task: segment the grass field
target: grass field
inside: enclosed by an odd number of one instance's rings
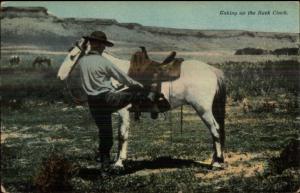
[[[97,146],[97,129],[89,115],[88,109],[84,106],[70,107],[64,104],[58,103],[52,105],[36,104],[18,111],[12,111],[4,109],[2,119],[1,149],[2,153],[2,181],[10,192],[35,192],[34,180],[42,166],[44,161],[54,153],[63,155],[68,162],[76,166],[76,171],[70,178],[74,192],[210,192],[293,192],[299,187],[300,183],[299,169],[292,169],[283,174],[267,174],[270,158],[276,157],[289,140],[299,136],[299,123],[295,122],[295,117],[287,114],[275,115],[271,113],[251,114],[253,113],[243,114],[239,107],[233,106],[227,108],[226,125],[226,162],[227,166],[225,170],[217,171],[211,169],[209,165],[212,148],[211,138],[208,131],[190,107],[184,107],[183,133],[181,135],[179,126],[179,110],[159,117],[158,121],[152,121],[146,113],[140,122],[132,122],[129,140],[129,158],[125,165],[125,170],[120,174],[113,174],[108,177],[101,178],[99,174],[100,170],[94,160],[95,151]],[[113,156],[116,156],[117,142],[115,139],[113,151]],[[114,118],[114,128],[116,128],[116,118]],[[114,130],[116,139],[118,131]],[[172,122],[168,121],[172,115]]]
[[[55,74],[63,56],[51,56],[54,66],[50,68],[31,69],[31,61],[37,55],[25,55],[20,66],[10,67],[7,63],[9,54],[1,59],[1,182],[9,192],[52,192],[48,189],[44,190],[39,189],[39,185],[42,181],[44,175],[52,175],[52,178],[63,179],[56,186],[64,186],[63,182],[68,184],[63,192],[91,193],[96,192],[173,192],[180,193],[204,192],[209,193],[220,192],[251,192],[255,193],[296,192],[300,186],[300,168],[290,168],[280,173],[274,171],[272,160],[277,157],[290,140],[299,137],[298,92],[299,84],[298,79],[299,61],[290,58],[270,59],[257,59],[246,56],[240,59],[234,58],[229,61],[227,57],[222,61],[208,61],[212,64],[223,69],[227,78],[228,94],[226,120],[226,146],[225,157],[227,167],[223,170],[215,170],[209,166],[212,150],[212,140],[208,130],[190,106],[184,106],[183,132],[180,131],[180,113],[179,108],[160,117],[154,122],[146,113],[140,122],[132,122],[129,135],[129,144],[128,159],[125,163],[125,171],[111,172],[109,176],[101,176],[99,167],[94,160],[94,156],[98,143],[96,126],[93,121],[86,106],[76,106],[70,103],[64,89],[64,84],[56,79]],[[114,116],[114,131],[115,141],[112,154],[115,158],[117,149],[117,117]],[[49,170],[46,166],[54,157],[56,161]],[[249,108],[245,109],[243,101],[246,97],[249,102]],[[276,105],[265,106],[274,101]],[[20,105],[14,105],[15,101],[20,101]]]

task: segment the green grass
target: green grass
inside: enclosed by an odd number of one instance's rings
[[[206,58],[209,62],[223,70],[227,78],[228,99],[232,100],[226,115],[226,155],[232,155],[240,159],[228,163],[229,167],[251,168],[256,165],[262,165],[262,170],[255,172],[250,175],[239,171],[229,174],[218,176],[218,171],[211,170],[207,165],[197,163],[193,161],[207,161],[212,155],[212,140],[208,130],[190,107],[184,107],[183,133],[180,132],[179,110],[173,111],[153,122],[146,113],[140,122],[132,122],[129,135],[128,161],[125,162],[125,171],[118,174],[112,172],[110,177],[101,177],[98,167],[94,160],[95,152],[98,145],[98,131],[89,114],[87,107],[77,108],[70,102],[70,97],[66,92],[64,83],[56,79],[56,72],[64,56],[52,56],[54,67],[32,69],[31,62],[36,55],[24,55],[21,65],[16,67],[11,67],[7,64],[9,55],[5,55],[1,60],[1,134],[7,138],[1,145],[1,180],[9,192],[36,192],[35,179],[45,164],[45,161],[55,153],[63,155],[76,169],[70,180],[73,187],[72,192],[156,192],[205,192],[209,193],[218,192],[295,192],[300,185],[299,168],[288,169],[281,174],[268,174],[269,163],[287,143],[290,139],[299,137],[299,122],[294,121],[299,109],[297,104],[299,88],[298,81],[299,61],[289,58],[278,58],[239,56],[231,56],[228,63],[228,58],[215,60],[211,58]],[[244,113],[239,105],[242,98],[247,98],[253,105],[253,109],[249,113]],[[117,151],[117,120],[114,115],[114,146],[111,154],[115,159]],[[279,106],[268,111],[261,103],[265,100],[275,100]],[[248,160],[242,160],[240,154],[257,156]],[[212,179],[197,175],[213,175]]]
[[[202,161],[211,157],[212,149],[211,136],[206,128],[190,107],[184,107],[183,134],[180,133],[179,122],[179,111],[173,111],[171,123],[169,119],[170,113],[165,120],[164,116],[160,116],[158,120],[152,121],[146,113],[140,122],[133,122],[130,130],[128,160],[125,164],[125,171],[120,174],[113,174],[109,177],[101,178],[97,169],[88,169],[97,167],[94,158],[98,143],[96,126],[90,116],[87,107],[79,108],[71,107],[61,103],[57,103],[49,105],[45,104],[34,103],[24,108],[17,110],[2,109],[2,133],[10,135],[1,146],[2,154],[2,181],[10,192],[33,192],[35,188],[33,179],[41,168],[44,160],[48,158],[52,153],[59,153],[65,156],[70,163],[75,164],[79,172],[74,175],[71,180],[74,192],[207,192],[270,192],[281,192],[288,187],[293,192],[299,183],[299,170],[290,170],[283,174],[274,176],[266,176],[262,173],[246,178],[241,172],[234,176],[223,176],[219,180],[213,179],[209,180],[195,177],[195,173],[214,173],[209,167],[195,164],[191,161]],[[288,115],[276,115],[269,113],[255,114],[251,113],[247,114],[231,110],[227,113],[226,124],[226,152],[261,153],[257,160],[263,160],[267,169],[268,159],[277,155],[271,152],[276,152],[282,149],[290,139],[299,136],[298,126],[294,120],[294,116]],[[117,145],[116,117],[114,117],[114,132],[115,140],[112,155],[116,157]],[[166,170],[161,172],[151,172],[159,169]],[[256,164],[255,159],[247,164]],[[273,187],[273,183],[277,183],[278,187]]]

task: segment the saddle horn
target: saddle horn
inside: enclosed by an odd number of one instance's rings
[[[163,64],[167,64],[174,60],[176,55],[176,52],[174,51],[172,51],[168,57],[161,63]]]
[[[143,54],[144,54],[146,59],[149,59],[149,56],[148,56],[146,48],[144,46],[140,46],[141,49]]]

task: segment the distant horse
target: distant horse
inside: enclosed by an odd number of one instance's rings
[[[39,56],[35,58],[32,64],[32,67],[35,68],[37,64],[39,66],[37,67],[42,67],[44,63],[45,64],[49,67],[51,67],[51,59],[47,57],[43,56]]]
[[[11,56],[9,60],[10,66],[19,65],[21,60],[20,61],[20,57],[16,55],[12,55],[14,56]]]
[[[212,159],[212,166],[217,167],[221,167],[224,160],[223,152],[224,148],[225,138],[224,122],[225,114],[226,90],[223,72],[222,71],[207,64],[196,60],[187,60],[182,63],[181,75],[179,79],[172,81],[162,83],[162,92],[171,105],[171,110],[184,104],[191,105],[199,116],[207,126],[212,136],[214,153]],[[118,157],[115,166],[119,167],[123,167],[123,161],[127,158],[128,136],[130,119],[128,108],[131,106],[129,105],[117,112],[120,116]],[[107,53],[103,53],[103,56],[125,72],[128,72],[130,65],[130,61],[119,59]]]

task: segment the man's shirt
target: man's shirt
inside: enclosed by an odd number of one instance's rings
[[[113,78],[129,87],[132,86],[142,85],[131,78],[125,73],[121,71],[118,67],[102,56],[98,54],[92,54],[83,56],[78,62],[80,69],[80,74],[81,78],[82,86],[87,95],[96,95],[104,93],[111,91],[116,91],[112,85],[111,78]]]

